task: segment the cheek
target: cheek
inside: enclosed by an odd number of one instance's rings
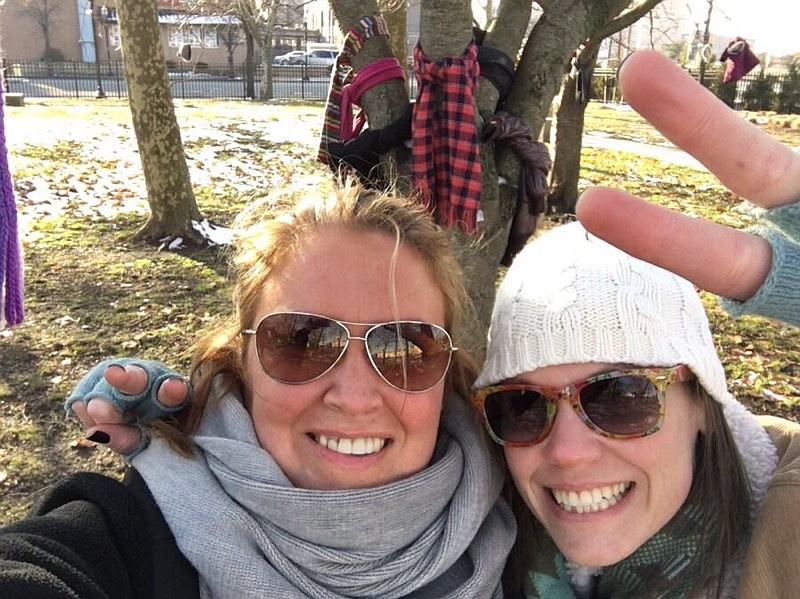
[[[405,433],[407,442],[407,451],[418,456],[417,460],[426,464],[430,461],[435,447],[440,425],[442,406],[441,390],[435,393],[426,392],[422,394],[406,395],[399,400],[393,410],[395,417],[400,424]]]
[[[245,345],[242,363],[242,377],[244,384],[245,393],[244,402],[250,412],[253,403],[253,399],[262,385],[260,379],[265,375],[262,370],[256,354],[255,347],[252,342]]]
[[[680,426],[664,431],[669,434],[641,455],[652,455],[652,459],[645,467],[652,486],[651,499],[659,505],[662,519],[666,521],[680,509],[690,492],[694,476],[695,464],[695,449],[699,428],[694,420],[689,418],[680,421]]]
[[[693,481],[695,465],[695,451],[697,436],[697,431],[691,433],[687,432],[681,440],[678,447],[678,453],[674,456],[672,461],[673,481],[672,486],[677,490],[676,495],[683,497],[683,501],[688,495]]]
[[[680,455],[672,455],[670,460],[662,460],[660,464],[653,464],[650,473],[650,487],[649,500],[652,508],[649,513],[651,520],[647,532],[647,536],[652,536],[672,519],[685,503],[691,489],[694,473],[694,454],[693,449],[686,448],[682,450]]]
[[[505,459],[515,485],[522,496],[531,509],[535,511],[533,507],[534,501],[532,490],[533,486],[529,483],[534,473],[536,463],[541,461],[535,457],[535,449],[528,447],[508,447],[504,449]]]
[[[300,417],[308,402],[303,395],[301,387],[287,389],[285,385],[280,385],[259,371],[254,377],[248,377],[247,390],[245,404],[252,420],[255,431],[262,447],[275,457],[275,450],[280,451],[283,446],[287,445],[286,437],[291,434],[293,425],[299,422]]]

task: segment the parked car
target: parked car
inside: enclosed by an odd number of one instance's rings
[[[281,65],[297,65],[305,63],[305,51],[297,50],[275,57],[272,64]]]
[[[313,66],[326,66],[331,67],[335,64],[337,53],[331,50],[317,49],[308,53],[308,65]]]

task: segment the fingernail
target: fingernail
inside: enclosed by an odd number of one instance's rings
[[[623,67],[628,60],[635,52],[629,52],[621,61],[618,66],[616,72],[618,78]]]
[[[110,441],[110,436],[106,433],[102,431],[97,430],[90,435],[85,438],[90,441],[100,444],[108,444]]]

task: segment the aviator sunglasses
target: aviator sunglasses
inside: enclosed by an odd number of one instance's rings
[[[630,439],[642,437],[655,433],[662,427],[665,415],[665,391],[670,384],[690,380],[691,372],[686,366],[681,365],[669,368],[647,368],[605,373],[575,382],[563,388],[517,383],[495,385],[477,390],[472,399],[482,409],[490,436],[501,446],[517,447],[534,445],[544,440],[551,430],[557,414],[557,401],[561,398],[567,399],[585,424],[596,433],[612,439]]]
[[[342,321],[315,314],[298,312],[278,312],[264,316],[254,329],[243,330],[242,334],[255,336],[256,351],[262,370],[276,381],[289,384],[302,384],[316,380],[334,368],[346,351],[351,339],[363,340],[370,363],[385,382],[396,389],[407,392],[418,393],[431,389],[443,379],[449,367],[454,348],[449,333],[439,325],[424,322],[400,320],[382,323],[361,323]],[[351,335],[349,326],[369,327],[362,336]]]

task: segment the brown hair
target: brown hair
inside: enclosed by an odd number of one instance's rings
[[[180,414],[177,427],[169,427],[160,431],[185,454],[190,448],[188,436],[196,429],[211,399],[222,394],[212,391],[212,385],[226,392],[234,391],[243,392],[243,366],[247,340],[239,333],[252,325],[264,285],[274,272],[296,256],[317,230],[328,227],[342,227],[357,231],[383,232],[415,251],[427,265],[443,296],[445,307],[445,328],[450,332],[456,348],[471,307],[464,285],[461,269],[450,247],[448,237],[424,208],[410,200],[390,193],[367,190],[350,180],[336,186],[329,195],[309,197],[296,193],[286,193],[251,206],[238,218],[235,227],[243,231],[234,247],[231,260],[234,281],[233,312],[218,327],[202,337],[196,345],[191,372],[194,393],[189,409]],[[468,399],[471,385],[477,373],[475,362],[466,351],[455,351],[446,382],[448,387]]]
[[[694,469],[692,484],[685,503],[701,506],[704,513],[716,515],[703,520],[709,524],[703,538],[708,542],[695,558],[704,561],[704,577],[696,583],[695,593],[715,585],[718,596],[722,588],[726,566],[731,563],[741,544],[747,539],[749,532],[750,489],[744,466],[724,414],[723,407],[695,380],[689,382],[694,397],[700,401],[705,430],[699,433],[695,444]],[[542,527],[536,525],[535,518],[514,484],[510,472],[506,469],[505,497],[514,512],[518,527],[518,534],[503,576],[503,585],[507,596],[513,596],[529,586],[529,575],[537,549],[536,536],[541,533]],[[670,589],[659,589],[663,592]]]

